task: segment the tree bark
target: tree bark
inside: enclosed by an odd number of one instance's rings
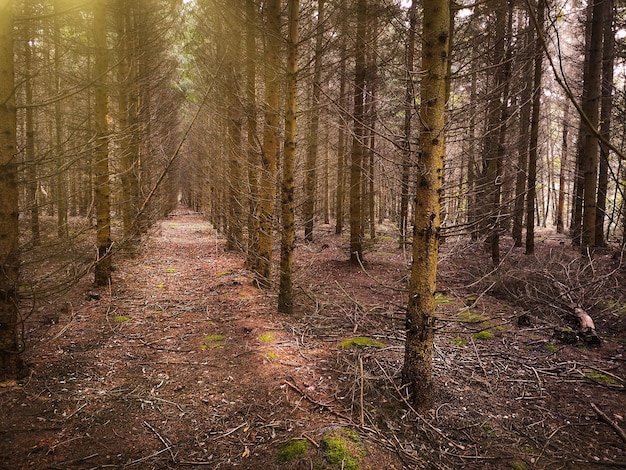
[[[400,228],[400,237],[399,242],[401,247],[405,244],[409,236],[408,230],[409,204],[409,184],[411,164],[411,157],[414,151],[411,146],[412,134],[412,120],[415,103],[415,94],[413,78],[414,68],[415,41],[417,21],[417,2],[412,0],[408,11],[409,21],[409,27],[405,53],[405,80],[404,119],[404,136],[401,167],[399,230]]]
[[[340,25],[341,42],[340,49],[340,65],[339,78],[340,82],[339,103],[340,108],[338,113],[341,121],[338,128],[337,168],[336,216],[335,234],[340,236],[343,232],[344,208],[346,176],[345,177],[346,159],[346,134],[344,126],[344,113],[346,98],[346,87],[347,83],[346,73],[347,51],[347,15],[346,0],[341,0],[340,9],[341,18]]]
[[[280,274],[278,305],[279,312],[293,314],[293,290],[292,285],[293,255],[295,236],[294,174],[296,151],[297,73],[299,6],[299,0],[288,0],[288,28],[289,34],[287,46],[287,70],[285,116],[285,128],[282,185],[282,215],[281,220],[282,224]]]
[[[604,22],[604,2],[600,0],[595,0],[592,5],[591,33],[589,38],[590,44],[588,51],[588,74],[582,88],[587,95],[583,98],[582,108],[583,112],[588,118],[591,125],[597,128],[599,119],[599,106],[601,95],[602,41]],[[582,167],[583,171],[583,209],[581,239],[581,252],[585,255],[595,242],[597,182],[598,158],[598,137],[585,126],[584,130]]]
[[[246,0],[246,53],[246,82],[247,122],[247,151],[249,196],[248,217],[248,236],[246,265],[252,270],[256,266],[258,249],[258,206],[259,202],[258,185],[259,161],[257,126],[256,95],[256,36],[255,32],[256,24],[256,6],[254,0]]]
[[[608,142],[611,134],[611,117],[613,106],[613,90],[615,53],[614,26],[614,8],[612,0],[604,0],[605,10],[603,40],[602,77],[601,91],[600,132]],[[609,150],[606,144],[600,142],[599,168],[596,210],[595,246],[606,246],[605,232],[604,228],[608,182],[609,158]]]
[[[526,232],[525,253],[529,255],[534,253],[535,200],[536,196],[537,159],[538,149],[539,125],[541,98],[542,63],[543,61],[543,48],[541,42],[542,31],[538,31],[536,35],[536,41],[534,51],[533,98],[530,136],[529,147],[527,188],[526,203]],[[538,0],[538,5],[537,20],[539,27],[543,29],[545,10],[545,0]]]
[[[366,71],[365,52],[366,44],[365,39],[367,23],[367,0],[358,0],[357,9],[357,25],[355,49],[355,79],[354,92],[353,135],[350,166],[350,262],[359,265],[363,261],[362,240],[362,167],[365,146],[364,109],[364,102]]]
[[[0,276],[0,380],[18,377],[23,367],[19,354],[24,349],[18,334],[20,322],[18,306],[19,302],[19,285],[20,273],[18,213],[18,190],[16,121],[13,37],[13,2],[3,2],[0,6],[0,196]]]
[[[94,167],[95,173],[96,238],[97,254],[95,269],[94,282],[97,287],[109,284],[111,280],[111,222],[109,166],[109,154],[108,147],[109,141],[108,120],[108,88],[106,81],[108,62],[107,37],[107,0],[97,0],[94,4],[94,10],[93,25],[95,52],[94,77],[96,142]]]
[[[451,29],[450,5],[448,0],[423,0],[422,68],[423,74],[420,95],[420,150],[416,196],[415,227],[406,326],[406,336],[403,381],[408,384],[413,404],[422,409],[428,409],[432,404],[433,379],[432,374],[432,361],[434,332],[435,292],[440,231],[441,196],[443,189],[444,165],[446,144],[445,133],[446,104],[448,92],[448,65],[450,48],[449,44]]]
[[[325,0],[318,0],[315,51],[311,109],[309,129],[309,139],[307,147],[305,170],[305,180],[304,191],[305,195],[303,207],[304,231],[304,237],[306,241],[313,242],[313,230],[315,214],[315,207],[317,180],[317,161],[319,134],[320,103],[321,87],[322,56],[323,34],[323,28],[325,9]]]
[[[261,157],[259,219],[258,259],[255,272],[257,285],[264,287],[271,287],[273,224],[273,216],[275,204],[277,156],[278,150],[278,126],[279,122],[278,109],[279,105],[280,69],[280,0],[268,0],[266,6],[266,16],[267,28],[265,40],[264,63],[265,93],[265,120],[263,134],[263,148]]]

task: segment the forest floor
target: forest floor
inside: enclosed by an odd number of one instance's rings
[[[420,413],[410,407],[399,379],[403,357],[404,311],[410,253],[400,250],[391,230],[367,242],[364,269],[347,264],[347,239],[333,235],[330,226],[320,226],[315,244],[297,243],[295,283],[297,314],[291,317],[276,314],[276,292],[257,290],[240,254],[225,251],[225,243],[201,216],[180,210],[167,219],[136,256],[117,260],[112,287],[95,290],[86,277],[59,299],[38,300],[24,324],[27,349],[23,356],[32,373],[21,381],[0,383],[0,469],[174,468],[397,469],[565,469],[626,467],[626,352],[626,269],[611,249],[596,252],[592,263],[583,263],[567,242],[551,232],[541,232],[533,258],[503,244],[504,258],[496,272],[479,244],[449,238],[442,247],[434,366],[436,393],[434,409]],[[582,297],[603,342],[596,348],[565,334],[573,324],[553,287],[556,282],[575,300]]]

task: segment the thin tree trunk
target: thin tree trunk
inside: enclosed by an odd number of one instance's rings
[[[240,107],[239,85],[241,80],[240,72],[241,38],[241,13],[242,1],[235,2],[231,1],[228,7],[229,33],[227,46],[229,62],[227,67],[229,76],[227,84],[228,106],[227,142],[228,146],[228,210],[227,233],[227,249],[242,251],[242,221],[243,205],[241,185],[242,125],[242,115]]]
[[[293,314],[293,291],[292,287],[293,255],[295,235],[294,212],[294,171],[296,155],[296,144],[297,72],[299,5],[299,0],[288,0],[288,25],[289,37],[287,45],[287,74],[285,116],[285,134],[282,183],[282,225],[280,275],[278,302],[278,309],[280,313]]]
[[[64,168],[64,162],[65,158],[63,144],[63,124],[61,104],[61,100],[57,99],[54,104],[55,128],[55,157],[56,173],[55,177],[57,212],[57,234],[59,238],[67,238],[69,235],[68,220],[68,202],[66,174]],[[60,53],[60,29],[58,16],[55,14],[53,21],[54,59],[54,81],[55,95],[59,96],[61,92]],[[59,11],[59,4],[57,0],[54,3],[55,12]]]
[[[19,298],[20,260],[19,256],[18,197],[17,150],[14,63],[13,38],[13,2],[2,2],[0,6],[0,196],[0,265],[0,338],[0,381],[11,378],[16,378],[22,372],[23,364],[19,355],[23,348],[22,340],[17,336],[20,327],[18,312]]]
[[[405,53],[405,82],[404,119],[404,136],[401,167],[401,182],[400,187],[401,193],[399,225],[400,231],[400,245],[403,246],[406,242],[409,235],[408,232],[409,185],[411,162],[411,157],[413,150],[411,147],[412,131],[412,119],[415,102],[415,95],[413,78],[414,70],[414,60],[415,42],[417,19],[417,2],[412,0],[408,11],[409,21],[409,27]]]
[[[420,139],[419,173],[416,194],[415,229],[406,325],[406,335],[403,380],[408,384],[413,404],[422,409],[428,409],[433,401],[433,387],[432,364],[435,318],[435,294],[440,231],[441,195],[443,185],[446,142],[445,135],[445,117],[449,75],[448,76],[449,45],[451,29],[451,20],[448,0],[423,0],[423,30],[422,69],[424,73],[421,84]]]
[[[564,208],[565,204],[565,187],[566,183],[565,181],[567,157],[569,135],[569,103],[566,99],[563,112],[563,122],[562,139],[561,154],[559,176],[559,185],[557,211],[556,217],[557,233],[563,233],[565,225],[564,216],[565,212]]]
[[[110,197],[109,162],[108,145],[109,141],[108,126],[108,88],[106,82],[108,63],[107,38],[107,0],[96,0],[94,6],[94,13],[93,22],[95,49],[94,79],[95,105],[96,144],[94,169],[95,175],[96,235],[97,257],[95,268],[94,282],[97,287],[109,284],[111,280],[111,220]]]
[[[357,9],[357,25],[355,49],[355,73],[353,125],[353,136],[350,167],[350,261],[354,264],[360,264],[363,258],[362,243],[362,164],[365,144],[364,111],[364,101],[366,70],[365,55],[366,44],[365,39],[367,23],[367,0],[358,0]]]
[[[526,248],[525,253],[529,255],[534,253],[535,200],[536,196],[537,159],[538,147],[539,125],[541,97],[542,66],[543,60],[543,48],[541,42],[541,30],[536,35],[533,84],[533,101],[529,148],[528,171],[528,186],[526,198],[527,205],[526,210]],[[543,30],[545,10],[545,0],[538,0],[538,6],[537,19],[539,26]]]
[[[276,177],[278,146],[278,126],[279,122],[278,109],[279,105],[280,69],[280,0],[268,0],[266,4],[266,16],[267,28],[265,40],[264,63],[265,91],[265,120],[263,134],[263,149],[261,157],[259,220],[258,260],[255,272],[257,285],[264,287],[271,287],[273,222],[276,188]]]
[[[589,80],[583,85],[588,94],[587,99],[583,101],[583,111],[587,116],[591,125],[597,128],[599,119],[599,106],[601,99],[602,42],[604,26],[604,13],[605,9],[603,0],[594,0],[593,7],[589,55]],[[589,248],[595,246],[596,211],[598,160],[598,139],[596,135],[586,128],[584,144],[584,180],[583,213],[581,239],[581,250],[583,254],[587,252]]]
[[[317,180],[317,160],[319,136],[320,99],[321,91],[321,78],[324,12],[325,6],[325,0],[318,0],[318,5],[314,62],[314,66],[311,110],[309,129],[309,140],[307,148],[305,171],[305,196],[303,208],[304,228],[304,237],[306,241],[313,242],[313,230],[315,214],[315,207]]]
[[[258,215],[259,193],[258,184],[259,160],[257,126],[256,95],[256,37],[255,33],[256,23],[256,6],[254,0],[246,0],[246,15],[247,19],[246,38],[246,90],[247,112],[247,156],[249,197],[248,220],[248,240],[246,265],[253,270],[256,265],[258,249]]]
[[[35,135],[33,109],[31,105],[33,101],[33,83],[34,79],[32,69],[32,62],[31,33],[30,22],[25,22],[25,29],[24,54],[26,78],[24,83],[26,104],[25,115],[25,135],[26,139],[25,152],[25,163],[27,170],[27,187],[28,203],[30,211],[30,225],[33,246],[40,245],[40,236],[39,209],[37,193],[39,184],[37,177],[37,169],[38,165],[35,159]],[[32,14],[32,6],[30,2],[27,2],[28,10],[27,14]]]
[[[605,0],[605,11],[603,41],[602,78],[601,91],[602,89],[600,124],[600,132],[607,141],[610,139],[611,129],[611,117],[613,105],[613,93],[615,46],[613,21],[614,23],[614,8],[612,0]],[[599,168],[596,211],[595,246],[606,246],[604,226],[608,185],[609,149],[602,141],[600,147]]]
[[[340,55],[340,63],[339,78],[340,82],[339,103],[340,108],[338,112],[341,121],[338,127],[337,168],[336,215],[335,235],[341,235],[343,231],[344,207],[346,178],[345,174],[346,162],[346,136],[344,122],[343,110],[346,106],[346,92],[347,80],[346,73],[347,51],[347,15],[346,0],[341,0],[340,7],[340,32],[341,36]]]

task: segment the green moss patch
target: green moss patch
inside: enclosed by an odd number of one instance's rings
[[[216,334],[214,335],[209,335],[204,338],[201,347],[203,349],[213,349],[223,347],[225,339],[223,335]]]
[[[375,347],[380,348],[385,347],[384,343],[368,337],[354,337],[352,338],[348,338],[340,343],[340,347],[346,349],[353,348],[357,348],[362,349],[366,347]]]
[[[269,342],[274,341],[275,338],[274,337],[271,333],[262,333],[258,338],[259,341],[262,342]]]
[[[480,314],[468,310],[461,312],[458,316],[458,321],[462,323],[479,323],[483,322],[487,320],[487,318]]]
[[[479,331],[481,332],[474,333],[472,336],[474,339],[483,341],[484,340],[488,340],[493,339],[494,336],[492,332],[486,331]]]
[[[450,340],[452,344],[459,347],[464,346],[467,342],[466,338],[456,337]]]
[[[114,321],[117,322],[126,322],[130,320],[131,319],[129,316],[121,315],[122,316],[118,316],[114,317]]]
[[[366,454],[365,449],[357,433],[349,429],[343,428],[339,428],[329,432],[321,439],[321,447],[323,454],[325,460],[335,468],[347,470],[358,470],[362,468],[362,459]]]
[[[285,463],[290,462],[296,459],[304,457],[308,450],[309,446],[309,442],[304,439],[293,439],[288,441],[281,444],[278,453],[276,457],[276,463]]]
[[[585,377],[595,382],[606,385],[620,385],[618,381],[608,375],[597,372],[585,372]]]

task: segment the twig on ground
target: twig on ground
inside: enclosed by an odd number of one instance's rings
[[[339,417],[346,420],[352,424],[352,418],[334,410],[330,405],[319,402],[310,396],[294,384],[286,380],[285,379],[284,383],[307,399],[311,403],[329,411]]]
[[[163,444],[165,447],[164,451],[165,450],[169,451],[171,458],[173,463],[177,463],[174,455],[171,449],[171,445],[148,423],[145,421],[142,423],[151,430],[158,438]]]
[[[622,440],[626,443],[626,434],[617,423],[612,420],[601,410],[593,403],[590,403],[590,406],[603,421],[613,428],[613,429]]]

